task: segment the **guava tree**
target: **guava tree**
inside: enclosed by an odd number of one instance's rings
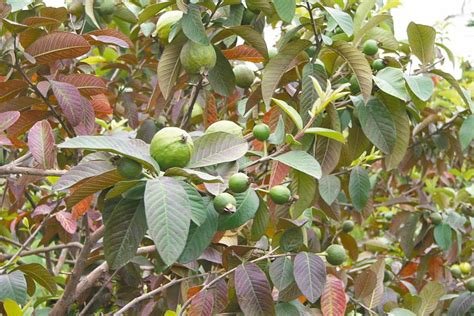
[[[412,22],[404,38],[395,38],[391,11],[400,1],[350,0],[216,0],[195,1],[127,0],[73,0],[64,8],[47,7],[40,1],[8,1],[0,6],[1,29],[0,134],[1,145],[0,288],[1,311],[9,315],[27,314],[78,315],[100,314],[159,315],[214,315],[220,313],[254,315],[380,315],[388,312],[394,315],[467,315],[474,312],[474,280],[471,276],[474,216],[473,204],[474,70],[465,62],[462,81],[441,70],[443,64],[456,62],[450,49],[440,41],[434,28]]]

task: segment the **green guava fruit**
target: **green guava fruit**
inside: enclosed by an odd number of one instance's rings
[[[470,278],[470,279],[466,281],[465,285],[466,289],[470,291],[470,292],[474,292],[474,278]]]
[[[436,213],[431,213],[430,215],[430,219],[433,225],[438,225],[442,223],[442,217],[439,213],[435,212]]]
[[[458,278],[462,277],[462,273],[459,265],[457,264],[453,264],[452,266],[451,264],[450,271],[451,273],[454,278]]]
[[[280,185],[276,185],[271,188],[269,192],[269,195],[272,201],[277,204],[284,204],[289,202],[291,197],[291,192],[286,186]]]
[[[122,158],[121,158],[117,166],[118,173],[123,177],[127,179],[135,179],[139,177],[141,175],[142,171],[142,165],[136,161],[132,159],[126,157]]]
[[[358,78],[354,75],[353,75],[350,80],[350,89],[353,94],[357,94],[361,92],[359,82],[357,79]]]
[[[264,141],[268,139],[270,135],[270,129],[268,125],[263,123],[258,123],[260,124],[255,125],[253,129],[253,135],[257,140]]]
[[[77,17],[83,16],[82,15],[84,12],[84,6],[81,0],[74,0],[69,4],[68,9],[69,13]]]
[[[183,14],[183,12],[178,10],[174,10],[172,11],[168,11],[162,14],[159,18],[157,22],[155,32],[154,34],[159,38],[161,42],[166,43],[168,43],[169,36],[172,29],[175,24],[182,18]]]
[[[245,89],[250,87],[254,81],[256,77],[254,73],[250,68],[245,65],[236,65],[233,70],[235,78],[236,85],[241,88]]]
[[[228,214],[235,213],[237,204],[236,200],[231,194],[227,193],[222,193],[218,195],[213,199],[213,204],[214,208],[218,213],[223,214]]]
[[[114,1],[115,0],[101,0],[103,1],[98,1],[99,6],[98,8],[98,12],[99,12],[101,16],[106,16],[114,14],[114,13],[116,9],[116,5]]]
[[[151,142],[150,149],[150,153],[162,170],[165,170],[172,167],[185,167],[190,160],[194,149],[194,145],[190,135],[185,131],[176,127],[165,127],[155,134]]]
[[[386,65],[383,59],[377,59],[375,60],[374,60],[372,64],[372,68],[377,71],[384,69],[386,66]]]
[[[215,66],[216,62],[216,53],[212,45],[203,45],[192,41],[188,41],[183,47],[180,54],[180,60],[183,67],[188,74],[198,74],[205,71],[211,70]]]
[[[470,263],[466,262],[461,262],[459,266],[460,266],[460,270],[463,275],[470,275],[471,273],[471,267]]]
[[[240,138],[243,138],[242,131],[242,127],[241,127],[237,124],[231,121],[226,120],[222,120],[216,122],[212,124],[206,129],[205,134],[209,134],[217,132],[223,132],[237,136]]]
[[[140,139],[149,144],[154,136],[158,130],[158,128],[154,120],[150,118],[146,118],[148,119],[144,120],[138,129],[136,139]]]
[[[362,50],[364,54],[371,56],[375,55],[378,51],[379,48],[378,47],[377,41],[370,39],[371,40],[367,40],[363,45]]]
[[[230,190],[235,193],[240,193],[245,192],[248,188],[250,184],[249,182],[249,178],[246,174],[242,173],[237,173],[232,175],[229,179],[228,185]]]
[[[326,250],[327,255],[326,259],[330,264],[335,266],[340,265],[346,260],[346,254],[345,250],[342,246],[337,244],[334,244],[329,246]]]
[[[347,220],[343,222],[342,226],[342,230],[347,233],[351,232],[354,228],[354,222],[351,220]]]

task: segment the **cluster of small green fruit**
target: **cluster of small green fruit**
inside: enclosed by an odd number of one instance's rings
[[[474,277],[470,277],[472,273],[472,268],[469,262],[462,262],[460,263],[451,265],[450,270],[453,277],[458,279],[463,278],[468,278],[464,283],[467,290],[474,292]]]

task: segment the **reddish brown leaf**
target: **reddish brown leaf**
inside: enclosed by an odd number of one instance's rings
[[[56,219],[61,225],[64,229],[64,230],[70,234],[74,234],[76,232],[77,228],[77,224],[76,220],[74,220],[71,213],[63,211],[62,211],[55,214]]]
[[[81,96],[77,88],[73,85],[68,83],[56,81],[50,81],[53,92],[63,112],[69,123],[75,126],[79,125],[82,119],[83,115],[83,110],[81,100]]]
[[[108,116],[112,114],[113,110],[106,95],[103,94],[99,94],[91,97],[91,103],[95,113],[98,118],[102,119],[106,119],[110,118]]]
[[[75,221],[76,220],[83,216],[89,209],[91,204],[94,197],[93,195],[90,195],[72,207],[72,217]]]
[[[36,122],[46,118],[50,115],[48,111],[43,111],[31,110],[27,111],[21,113],[20,118],[9,128],[8,128],[7,132],[10,137],[16,137],[20,135],[30,129]]]
[[[355,297],[358,299],[362,299],[366,297],[371,294],[374,290],[377,284],[377,276],[375,272],[369,269],[363,271],[359,274],[355,280],[354,284],[355,290]]]
[[[31,17],[25,18],[22,22],[22,23],[31,27],[37,27],[46,26],[44,27],[51,26],[58,26],[62,23],[59,21],[53,18],[48,17],[32,16]],[[29,32],[31,30],[29,30],[25,32]]]
[[[22,111],[28,109],[33,106],[37,106],[43,103],[40,99],[38,99],[25,96],[20,96],[10,100],[0,103],[0,111],[4,112],[7,111]]]
[[[12,141],[2,132],[0,134],[0,145],[3,146],[10,146],[12,145]]]
[[[101,30],[96,30],[88,33],[83,36],[88,40],[91,45],[104,44],[113,44],[124,48],[128,48],[133,47],[133,42],[129,38],[129,37],[117,30],[111,29],[105,29]]]
[[[204,113],[204,124],[206,128],[217,121],[218,119],[217,109],[215,96],[211,93],[206,93],[206,105]]]
[[[318,300],[322,293],[324,285],[326,282],[326,265],[320,257],[312,253],[305,252],[301,252],[295,257],[294,266],[294,274],[295,280],[300,290],[310,302],[314,303]]]
[[[42,165],[45,169],[53,168],[56,160],[55,143],[54,135],[51,127],[47,120],[43,120],[34,124],[28,133],[28,146],[35,160]]]
[[[81,97],[82,113],[79,124],[75,126],[74,127],[74,131],[79,135],[89,135],[93,134],[95,127],[95,116],[93,107],[90,101],[83,97]]]
[[[247,263],[239,266],[235,272],[235,289],[240,308],[247,315],[274,315],[275,313],[271,291],[269,283],[265,274],[255,263]]]
[[[107,88],[105,83],[103,79],[89,74],[72,74],[68,75],[59,77],[60,81],[68,83],[73,85],[84,95],[89,96],[101,94],[106,92]]]
[[[269,187],[271,187],[282,183],[289,173],[290,167],[280,162],[276,161],[272,161],[272,166]]]
[[[40,15],[44,17],[47,17],[55,19],[62,22],[66,21],[69,13],[65,7],[53,8],[55,7],[42,7],[40,11]]]
[[[4,82],[0,82],[0,102],[2,102],[15,97],[16,96],[20,93],[27,89],[28,85],[25,81],[19,80],[13,79],[15,80],[11,80]]]
[[[0,132],[2,132],[9,128],[11,126],[18,120],[20,116],[20,112],[16,111],[8,111],[6,112],[1,112],[0,115]]]
[[[346,305],[346,298],[344,290],[344,283],[336,277],[332,275],[328,275],[324,289],[321,299],[321,306],[322,312],[324,316],[341,316],[345,315]]]
[[[39,38],[47,34],[46,31],[40,28],[32,28],[27,31],[19,33],[19,40],[21,44],[25,49],[28,47]]]
[[[42,37],[29,46],[26,50],[26,52],[34,57],[39,64],[47,64],[61,59],[74,58],[78,57],[87,53],[91,48],[88,42],[81,36],[76,34],[65,32],[55,32]]]
[[[250,46],[246,45],[240,45],[230,49],[224,50],[222,52],[227,59],[234,60],[238,60],[252,62],[256,63],[263,62],[265,59],[257,50]]]

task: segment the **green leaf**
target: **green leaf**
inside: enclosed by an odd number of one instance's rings
[[[370,194],[370,183],[368,173],[366,170],[358,166],[353,168],[350,175],[349,184],[349,193],[352,203],[356,210],[361,211],[366,205],[368,201]]]
[[[397,167],[403,159],[405,155],[408,148],[410,137],[410,124],[408,116],[404,105],[397,99],[387,96],[383,100],[392,116],[395,125],[396,131],[396,141],[391,154],[387,155],[384,160],[387,170],[391,170]]]
[[[194,152],[190,162],[189,163],[189,168],[195,168],[208,166],[237,160],[245,155],[248,149],[248,145],[246,141],[235,135],[223,132],[215,132],[217,133],[206,134],[197,139],[194,143]]]
[[[282,48],[277,55],[272,58],[271,59],[263,70],[261,87],[263,100],[265,104],[269,105],[273,95],[278,86],[279,83],[284,74],[288,69],[292,62],[298,55],[300,53],[311,45],[311,42],[306,40],[294,40]]]
[[[165,176],[175,177],[177,176],[186,178],[190,181],[194,183],[223,183],[223,179],[219,176],[215,176],[202,171],[185,168],[174,167],[168,168],[165,172]]]
[[[363,98],[367,102],[371,96],[372,90],[372,70],[364,54],[360,52],[357,48],[346,42],[342,41],[335,41],[330,48],[336,52],[339,55],[347,62],[354,73],[359,83]]]
[[[210,207],[205,210],[205,220],[199,226],[192,222],[187,240],[186,245],[181,255],[178,260],[181,263],[187,263],[191,262],[195,260],[201,255],[211,242],[217,230],[217,224],[218,214]]]
[[[227,59],[217,47],[214,47],[217,57],[216,61],[216,65],[209,71],[208,75],[208,79],[214,91],[219,94],[223,96],[231,96],[235,89],[235,76],[232,67]]]
[[[259,10],[263,12],[266,16],[270,17],[274,15],[274,11],[271,0],[246,0],[246,5]],[[293,0],[287,0],[290,1],[295,1]]]
[[[294,0],[273,0],[273,3],[275,7],[275,9],[278,15],[283,21],[287,23],[291,23],[295,14],[296,6],[296,1]]]
[[[461,147],[464,151],[471,143],[474,139],[474,115],[470,115],[469,117],[465,119],[460,129],[459,134],[459,138],[461,146]]]
[[[433,61],[435,57],[435,47],[436,31],[433,27],[425,25],[418,24],[411,22],[408,26],[407,31],[409,44],[411,48],[412,52],[422,63],[425,66]]]
[[[285,123],[283,118],[280,114],[277,125],[274,132],[269,136],[268,140],[267,140],[269,144],[282,145],[285,139]]]
[[[95,160],[91,161],[82,161],[71,169],[65,174],[54,184],[53,188],[58,191],[65,190],[77,184],[86,179],[100,175],[111,171],[115,169],[115,166],[111,162],[102,160]]]
[[[325,137],[318,137],[316,140],[316,144],[314,147],[314,156],[321,163],[322,174],[326,175],[332,172],[337,165],[340,158],[342,147],[343,145],[339,142],[329,138]],[[326,109],[327,114],[322,123],[321,127],[325,128],[329,128],[336,131],[341,131],[341,125],[339,116],[334,105],[330,103]]]
[[[49,272],[49,271],[40,264],[36,263],[29,264],[25,264],[21,265],[14,270],[20,270],[26,275],[30,277],[43,287],[54,296],[56,294],[57,288],[56,282],[53,276]]]
[[[335,131],[331,129],[318,127],[313,127],[315,128],[309,128],[305,130],[305,134],[313,134],[323,136],[337,141],[344,144],[345,143],[345,139],[342,133]]]
[[[145,203],[145,210],[149,233],[154,242],[161,257],[165,264],[171,265],[179,258],[185,247],[188,235],[191,218],[191,207],[186,192],[178,180],[167,177],[160,177],[160,178],[148,181],[146,185],[145,195],[144,199]]]
[[[347,13],[341,10],[336,9],[329,7],[324,7],[324,8],[328,13],[348,36],[352,36],[354,32],[353,22],[351,16]]]
[[[136,254],[137,249],[147,230],[147,223],[145,213],[144,205],[142,200],[138,200],[122,199],[115,207],[109,217],[109,219],[105,222],[104,245],[105,258],[111,269],[118,269],[130,261]]]
[[[272,98],[272,101],[281,109],[288,115],[295,124],[299,131],[303,128],[303,124],[302,119],[298,112],[292,107],[285,102],[285,101]]]
[[[253,218],[259,207],[260,202],[258,196],[253,189],[248,189],[246,192],[233,195],[236,199],[237,203],[237,209],[235,213],[231,215],[225,215],[219,217],[218,228],[219,231],[223,231],[236,228],[244,224],[249,220]]]
[[[361,28],[369,14],[372,9],[375,5],[376,0],[362,0],[360,4],[357,8],[354,18],[353,27],[355,32],[356,32],[361,29]]]
[[[94,14],[94,0],[85,0],[84,5],[84,10],[88,19],[90,19],[90,20],[95,28],[100,29],[99,23],[97,21]]]
[[[300,98],[300,114],[302,118],[304,123],[307,123],[311,118],[309,113],[311,110],[315,101],[316,101],[319,96],[314,87],[311,77],[315,78],[319,83],[323,90],[327,89],[326,88],[327,76],[326,71],[322,65],[309,63],[304,66],[302,76],[302,94]]]
[[[355,34],[353,42],[356,46],[360,44],[361,39],[365,36],[371,31],[378,25],[392,18],[392,16],[387,14],[381,14],[383,15],[378,15],[374,16]]]
[[[259,206],[252,222],[251,233],[251,239],[255,241],[258,241],[265,233],[270,219],[270,215],[267,204],[259,198]]]
[[[421,75],[419,76],[407,76],[406,74],[405,79],[408,85],[411,90],[420,100],[424,101],[428,101],[429,99],[432,95],[434,91],[434,84],[431,78],[426,77]]]
[[[442,249],[445,251],[449,250],[452,244],[452,231],[451,227],[447,224],[441,224],[434,227],[434,237],[436,242],[440,247]]]
[[[390,316],[415,316],[417,315],[409,310],[402,308],[396,308],[392,310],[387,314]]]
[[[320,179],[322,175],[320,166],[317,160],[306,152],[302,151],[291,151],[272,158],[274,160],[278,161],[295,169],[311,176],[317,179]]]
[[[375,27],[365,33],[364,39],[373,39],[379,42],[381,47],[382,47],[389,50],[395,51],[399,48],[399,43],[395,37],[393,33],[393,32],[381,27]]]
[[[138,24],[142,24],[143,23],[149,19],[155,16],[161,11],[172,4],[172,2],[164,2],[162,3],[157,3],[149,5],[146,6],[138,15]]]
[[[198,226],[205,222],[208,216],[207,212],[208,214],[207,208],[202,197],[198,191],[191,185],[185,182],[180,182],[186,192],[191,208],[191,218],[194,223]]]
[[[315,199],[316,187],[316,181],[313,177],[302,172],[296,171],[292,171],[292,181],[290,185],[291,191],[297,194],[299,198],[296,202],[291,205],[290,212],[293,218],[298,218],[302,214],[304,210],[311,206],[314,199]]]
[[[19,271],[14,271],[8,274],[0,274],[0,302],[6,299],[10,299],[20,304],[24,304],[26,301],[26,293],[27,285],[25,277],[23,273]]]
[[[272,281],[275,287],[279,290],[283,290],[289,286],[290,284],[294,282],[293,269],[293,264],[292,260],[288,257],[280,257],[271,263],[269,269],[269,274]]]
[[[450,83],[452,87],[456,90],[464,101],[467,106],[471,109],[471,112],[474,112],[474,103],[471,99],[468,92],[467,92],[461,87],[456,79],[450,74],[437,69],[433,70],[429,72],[432,73],[441,77]]]
[[[378,74],[373,78],[377,86],[383,91],[388,94],[398,98],[402,100],[407,101],[410,99],[405,87],[405,83],[402,70],[396,68],[388,67],[376,73]]]
[[[155,160],[150,156],[148,144],[139,139],[132,139],[109,136],[76,136],[78,137],[71,138],[58,145],[59,148],[78,149],[86,149],[110,152],[122,155],[137,161],[145,165],[149,170],[160,171],[159,167]]]
[[[213,43],[220,41],[232,35],[237,35],[244,39],[246,42],[262,54],[266,58],[268,58],[268,52],[266,43],[262,35],[253,28],[252,26],[237,26],[229,27],[224,29],[215,36],[212,40]]]
[[[366,106],[365,106],[360,98],[352,98],[359,116],[360,123],[364,133],[371,142],[386,154],[390,154],[393,150],[397,138],[395,125],[391,114],[380,100],[375,98],[370,99]]]
[[[341,183],[338,177],[333,175],[326,175],[328,176],[323,176],[319,181],[319,192],[321,196],[322,199],[329,205],[331,205],[336,199],[341,189]]]
[[[209,45],[209,40],[206,33],[206,30],[202,22],[199,6],[191,3],[188,6],[188,12],[184,14],[181,20],[181,25],[183,32],[187,38],[195,42],[204,45]]]
[[[177,36],[165,47],[158,64],[158,69],[157,71],[159,88],[165,99],[169,98],[173,90],[180,71],[180,58],[179,58],[182,48],[186,41],[186,37],[181,34]]]
[[[417,313],[417,315],[422,316],[428,316],[432,314],[436,309],[440,299],[445,293],[445,289],[444,289],[443,285],[435,281],[431,281],[424,286],[419,295],[422,299],[422,303],[420,308]]]

